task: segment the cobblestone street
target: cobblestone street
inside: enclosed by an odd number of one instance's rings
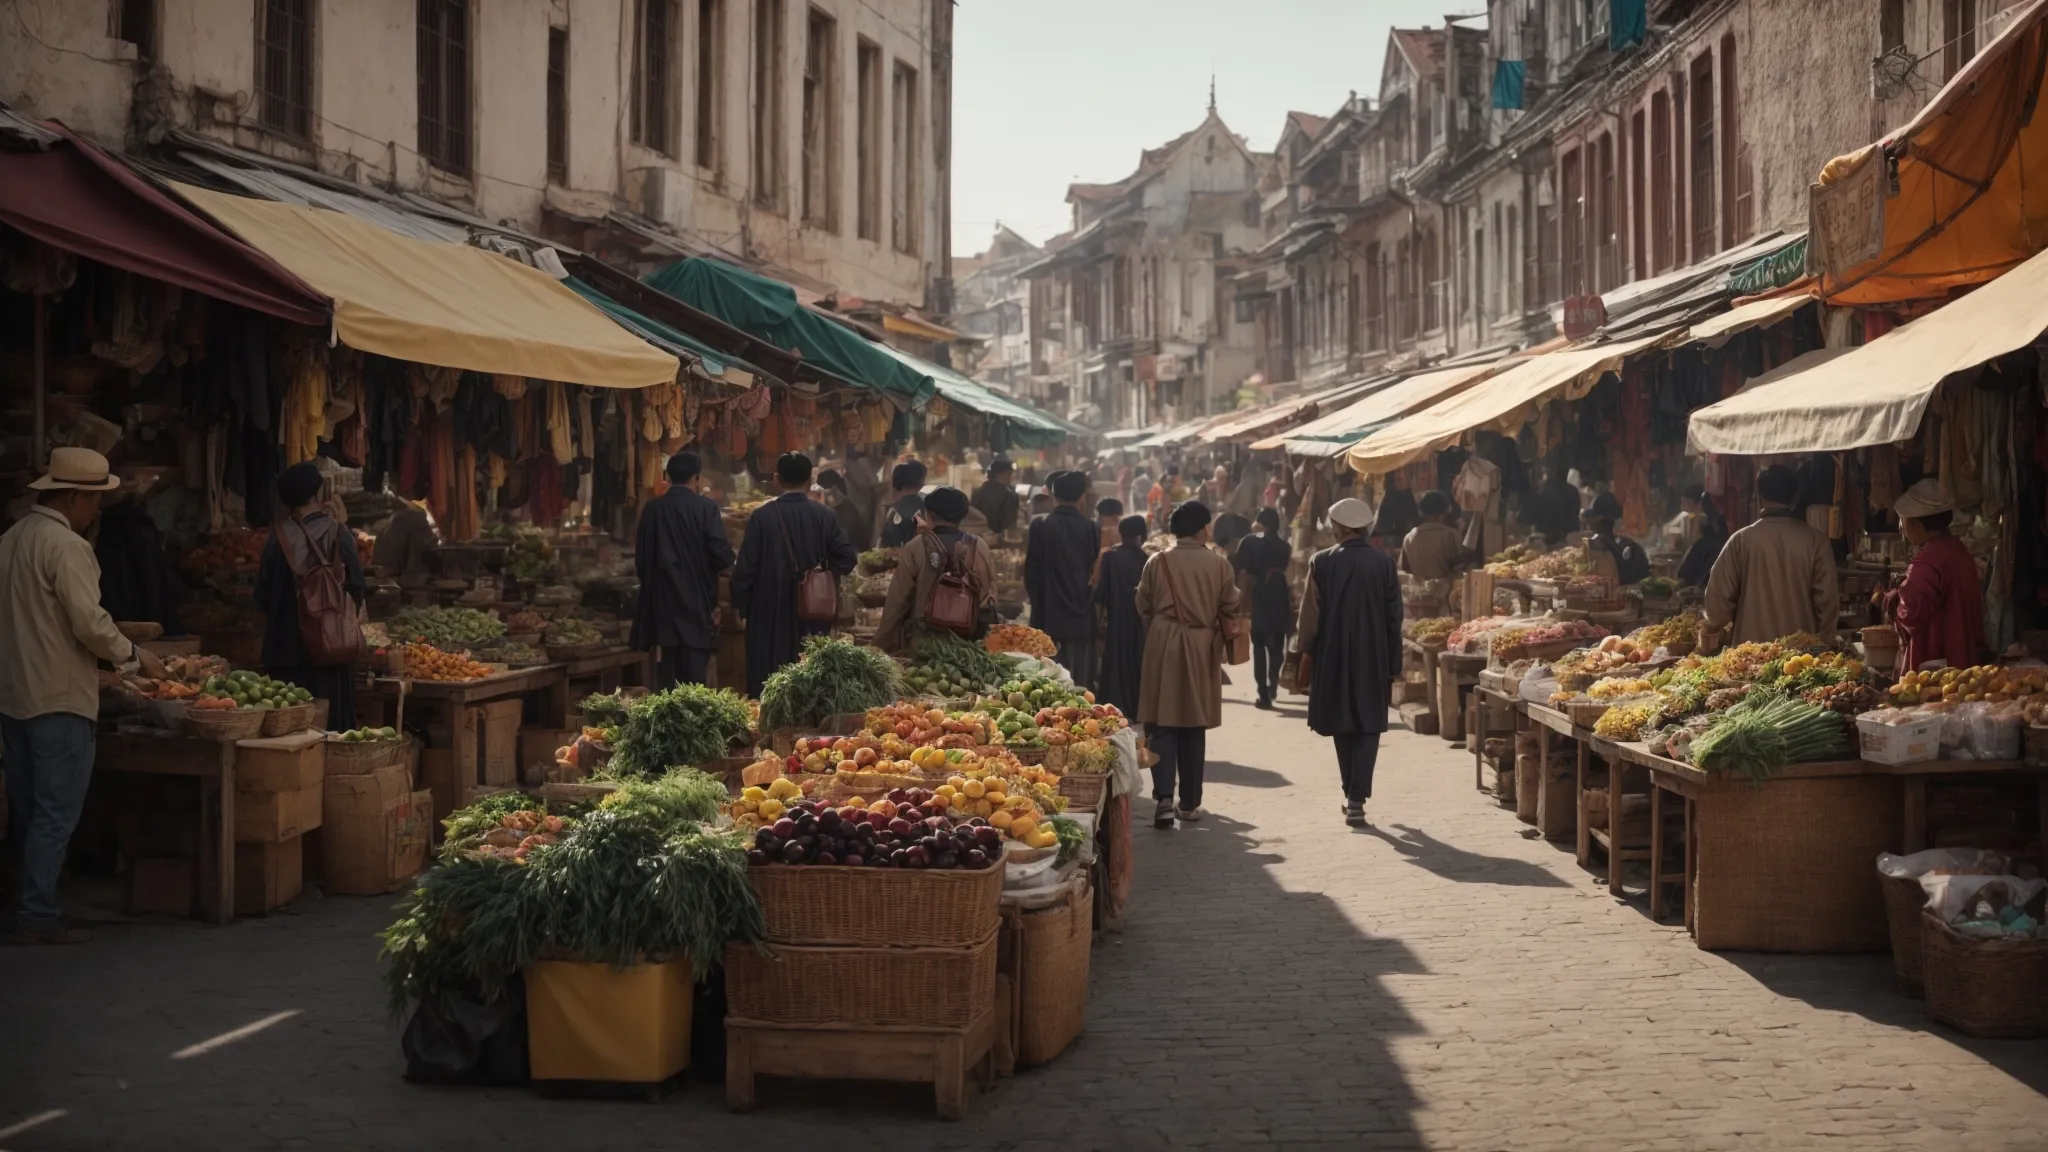
[[[1437,739],[1391,734],[1366,831],[1342,826],[1331,756],[1302,726],[1298,704],[1258,713],[1241,683],[1212,742],[1208,822],[1169,834],[1138,827],[1135,897],[1126,931],[1097,938],[1089,1031],[1059,1062],[1000,1082],[961,1125],[932,1121],[929,1094],[889,1087],[768,1082],[755,1115],[729,1116],[717,1084],[693,1084],[660,1103],[544,1099],[535,1093],[410,1087],[377,981],[375,932],[388,918],[388,900],[328,899],[223,931],[170,922],[109,927],[84,948],[0,952],[0,1147],[8,1150],[531,1147],[632,1148],[887,1143],[887,1147],[1031,1149],[1308,1146],[1461,1149],[2041,1149],[2048,1121],[2048,1045],[1975,1041],[1927,1025],[1918,1004],[1892,994],[1888,957],[1718,956],[1697,951],[1682,929],[1651,923],[1639,898],[1619,905],[1561,849],[1520,836],[1521,824],[1471,788],[1470,759]],[[264,1029],[202,1052],[183,1051],[222,1033],[289,1012]]]

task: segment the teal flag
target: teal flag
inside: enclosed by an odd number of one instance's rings
[[[1643,43],[1646,38],[1647,24],[1647,0],[1610,0],[1610,49],[1617,52],[1627,47]]]
[[[1524,60],[1497,60],[1491,88],[1491,106],[1496,109],[1524,109],[1525,101],[1526,64]]]

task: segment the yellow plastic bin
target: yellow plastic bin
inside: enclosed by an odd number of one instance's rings
[[[532,1080],[662,1083],[689,1066],[693,991],[692,972],[686,959],[674,959],[664,963],[638,965],[621,971],[601,962],[543,961],[528,969],[525,980]]]

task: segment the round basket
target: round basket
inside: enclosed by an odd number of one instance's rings
[[[1932,913],[1921,912],[1922,968],[1927,1016],[1950,1025],[1972,1037],[2026,1039],[2048,1036],[2048,998],[2040,993],[2048,984],[2048,941],[2017,939],[1974,940],[1957,934]]]
[[[1011,746],[1005,745],[1003,749],[1010,752],[1021,764],[1030,765],[1043,765],[1049,753],[1049,748],[1034,746]]]
[[[1058,792],[1068,800],[1067,812],[1093,812],[1099,810],[1110,778],[1107,774],[1071,774],[1060,777]]]
[[[264,712],[254,709],[212,710],[188,708],[183,722],[187,731],[197,737],[220,743],[230,743],[258,736],[263,724]]]
[[[563,663],[582,659],[597,655],[605,651],[608,646],[607,641],[600,640],[570,645],[549,645],[544,648],[551,662]]]
[[[1884,899],[1897,989],[1900,994],[1916,999],[1924,998],[1921,914],[1926,902],[1925,891],[1917,878],[1903,878],[1880,875],[1879,880]]]
[[[325,771],[327,775],[366,775],[400,762],[407,744],[405,739],[369,741],[344,741],[331,737],[326,742]]]
[[[262,710],[261,734],[266,737],[279,737],[303,731],[311,725],[315,708],[314,702],[279,708]]]

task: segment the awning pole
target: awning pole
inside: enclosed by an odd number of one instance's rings
[[[33,295],[33,432],[32,451],[34,467],[39,471],[47,468],[46,375],[45,350],[45,300],[41,292]]]

